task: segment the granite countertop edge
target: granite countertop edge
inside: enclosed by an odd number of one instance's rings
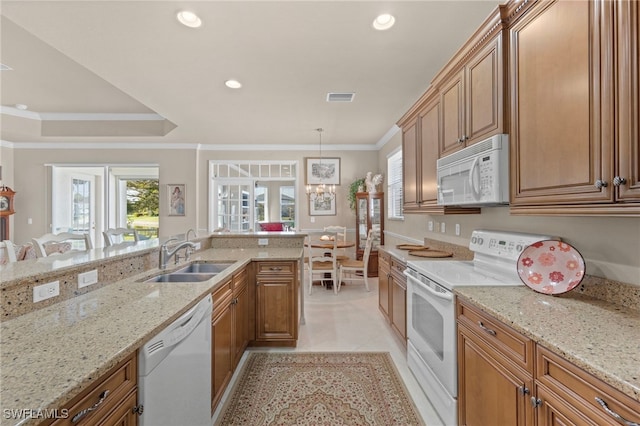
[[[605,301],[592,298],[576,293],[570,293],[560,296],[553,296],[537,293],[524,286],[501,287],[475,286],[455,288],[455,293],[483,311],[501,321],[512,328],[559,355],[635,400],[640,401],[640,340],[638,333],[640,326],[640,312],[632,309],[621,307]]]
[[[108,371],[136,350],[239,270],[253,261],[297,260],[302,258],[303,248],[280,248],[268,249],[251,248],[247,249],[208,249],[193,255],[190,261],[236,261],[233,265],[208,281],[197,283],[145,283],[141,281],[165,271],[155,268],[132,276],[94,291],[15,318],[2,323],[0,337],[2,348],[0,355],[1,364],[0,411],[11,409],[59,409]],[[37,419],[6,419],[4,415],[0,420],[1,425],[24,425],[37,424]]]

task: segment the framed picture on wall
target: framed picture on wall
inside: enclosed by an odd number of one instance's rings
[[[306,157],[306,184],[322,184],[320,183],[338,185],[340,184],[340,158],[314,158]]]
[[[169,210],[169,216],[185,216],[186,186],[185,184],[167,184],[167,198]]]
[[[335,198],[330,200],[328,199],[319,198],[314,200],[309,200],[310,208],[310,216],[336,215],[336,203]]]

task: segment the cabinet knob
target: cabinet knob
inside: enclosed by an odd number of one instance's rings
[[[530,393],[530,390],[525,386],[520,386],[518,389],[519,393],[524,396]]]
[[[542,400],[533,396],[532,396],[530,400],[532,407],[535,408],[540,407],[538,406],[542,405]]]
[[[464,141],[464,139],[462,138],[458,138],[456,141],[457,143],[462,144]]]
[[[595,187],[598,189],[604,188],[608,186],[608,184],[607,182],[600,179],[597,179],[595,183]]]
[[[625,185],[627,182],[627,181],[624,177],[616,176],[613,180],[613,185],[617,187],[621,185]]]

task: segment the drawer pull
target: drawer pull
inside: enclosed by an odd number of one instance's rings
[[[270,267],[270,270],[273,271],[282,271],[282,267]]]
[[[526,395],[530,393],[530,390],[525,386],[520,386],[518,389],[519,393],[523,396]]]
[[[482,321],[478,321],[478,326],[483,330],[489,334],[493,336],[496,336],[497,332],[485,326],[484,325]]]
[[[99,396],[99,400],[92,406],[82,410],[72,417],[72,424],[77,422],[93,411],[99,408],[99,407],[106,399],[110,392],[109,390],[104,390]]]
[[[606,402],[602,399],[598,397],[595,397],[596,402],[597,402],[601,405],[605,412],[615,419],[627,426],[640,426],[640,423],[630,421],[625,419],[620,415],[614,411],[609,408]]]

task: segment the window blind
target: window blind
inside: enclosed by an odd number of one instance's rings
[[[403,202],[403,190],[402,186],[403,182],[402,169],[402,151],[401,149],[391,154],[387,158],[387,172],[388,178],[387,182],[388,204],[388,218],[393,219],[403,219],[403,212],[402,208]]]

